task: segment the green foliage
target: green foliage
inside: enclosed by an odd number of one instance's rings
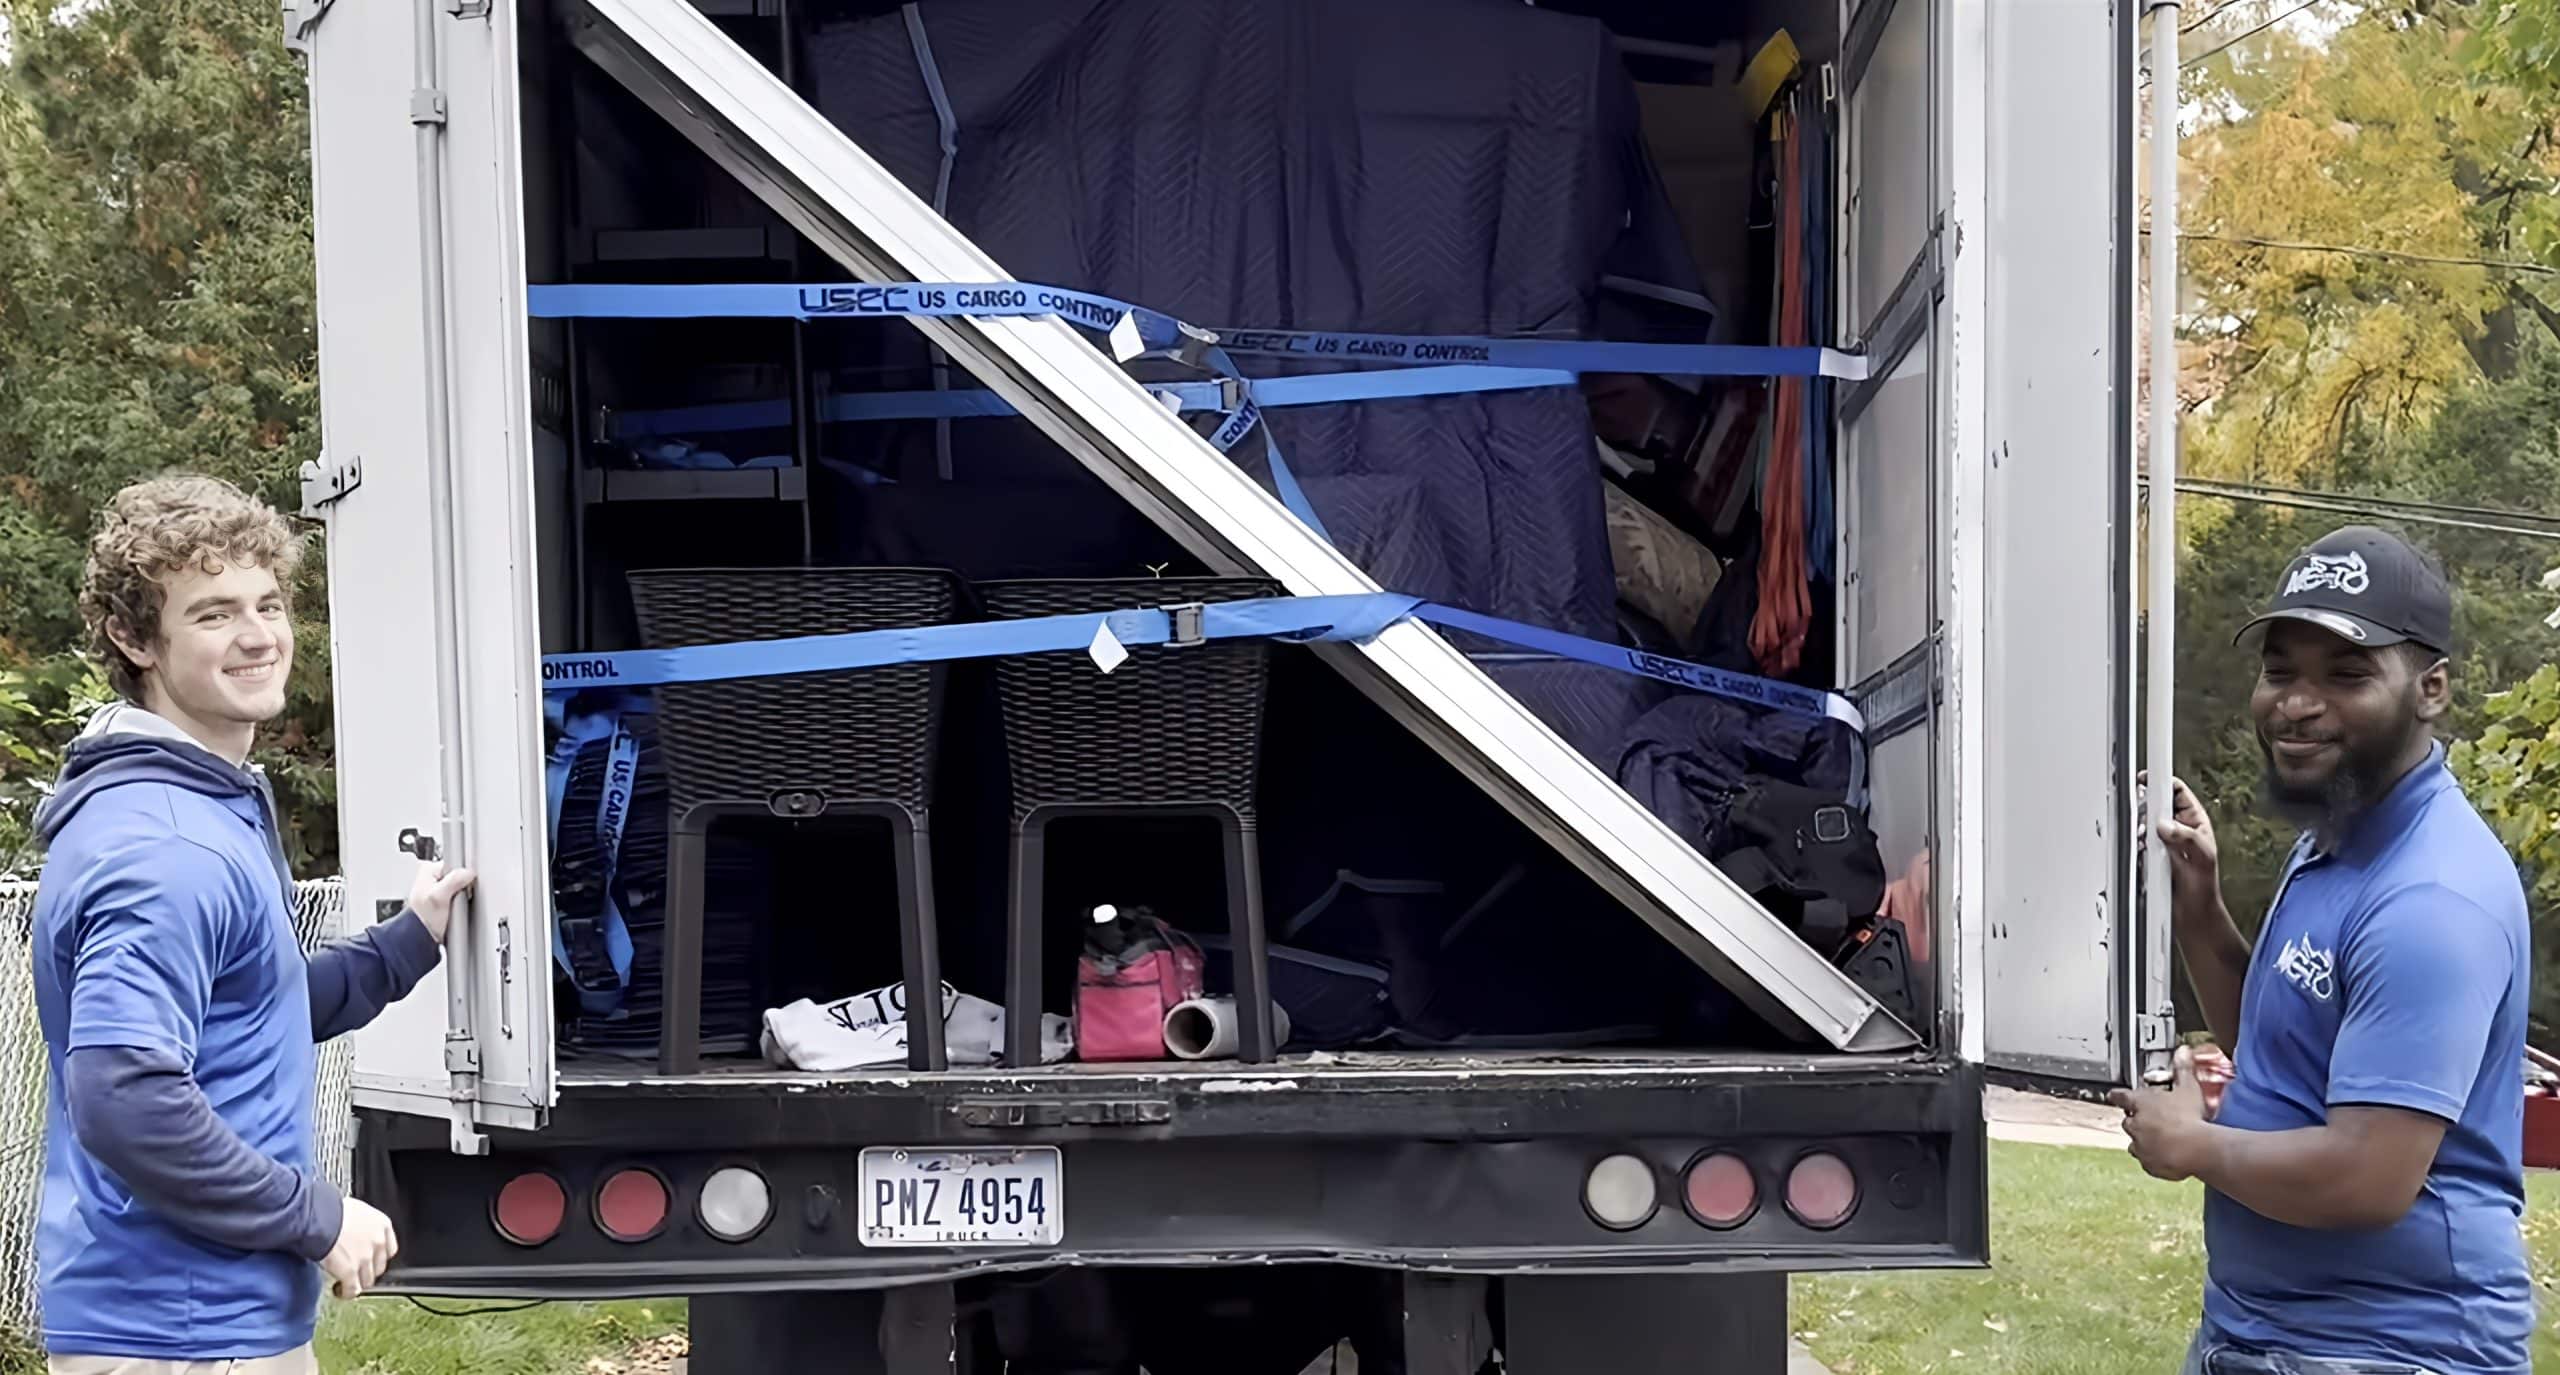
[[[59,24],[51,0],[3,0],[14,49],[0,76],[0,667],[45,665],[78,646],[77,590],[83,541],[100,504],[127,481],[181,468],[230,478],[288,511],[298,505],[297,469],[319,451],[306,94],[271,0],[106,0]],[[301,662],[286,716],[263,734],[261,757],[278,783],[297,869],[307,874],[335,869],[326,642],[316,548],[300,599]],[[0,772],[19,791],[53,771],[44,731],[25,736],[10,732],[40,758],[9,750]]]
[[[87,661],[66,654],[20,669],[0,669],[0,774],[0,873],[32,870],[32,817],[59,765],[60,754],[90,710],[113,696],[100,671]]]
[[[2317,253],[2230,242],[2243,237],[2343,245],[2449,258],[2559,260],[2560,62],[2541,50],[2560,42],[2560,0],[2408,0],[2364,7],[2321,42],[2283,25],[2188,70],[2189,104],[2202,112],[2188,143],[2185,228],[2221,238],[2189,241],[2183,319],[2188,470],[2209,476],[2496,510],[2560,514],[2560,318],[2547,277],[2366,254]],[[2356,516],[2191,498],[2182,500],[2177,701],[2178,767],[2213,813],[2222,839],[2227,897],[2245,929],[2261,921],[2293,833],[2260,806],[2262,761],[2247,710],[2256,662],[2231,634],[2268,595],[2295,550]],[[2444,732],[2453,741],[2480,740],[2511,712],[2509,690],[2559,656],[2539,578],[2560,556],[2551,540],[2450,526],[2376,521],[2440,557],[2459,591],[2455,713]],[[2560,940],[2538,940],[2537,988],[2560,990]],[[2500,823],[2521,853],[2534,845],[2529,801]],[[2541,1030],[2560,1029],[2560,997],[2539,1008]],[[2245,0],[2229,23],[2254,26],[2268,16]],[[2557,920],[2549,886],[2535,890],[2541,919]]]
[[[2487,701],[2489,723],[2476,739],[2455,744],[2451,764],[2469,796],[2516,857],[2529,883],[2530,904],[2535,916],[2534,947],[2545,955],[2534,982],[2534,1020],[2544,1036],[2560,1026],[2560,991],[2549,971],[2549,953],[2560,940],[2560,666],[2546,664],[2523,681]]]
[[[2188,499],[2181,515],[2212,507],[2180,569],[2177,734],[2178,766],[2215,818],[2224,854],[2226,895],[2244,930],[2254,930],[2269,904],[2294,832],[2260,806],[2262,761],[2247,707],[2257,665],[2249,648],[2232,643],[2233,632],[2268,598],[2291,555],[2320,535],[2357,517]],[[2560,487],[2560,349],[2542,349],[2509,380],[2466,388],[2422,432],[2399,438],[2360,437],[2334,469],[2338,485],[2407,499],[2547,511]],[[2439,557],[2457,590],[2456,710],[2443,729],[2461,761],[2472,754],[2459,742],[2478,741],[2514,712],[2503,689],[2546,673],[2560,650],[2560,636],[2542,622],[2552,603],[2538,583],[2560,552],[2549,540],[2444,526],[2375,521]],[[2537,941],[2537,989],[2549,991],[2541,1024],[2560,1032],[2560,939]],[[2536,912],[2560,922],[2560,891],[2537,890]],[[2546,804],[2560,785],[2560,768],[2540,775]],[[2544,806],[2541,845],[2551,845],[2552,805]],[[2527,827],[2523,816],[2501,826]]]

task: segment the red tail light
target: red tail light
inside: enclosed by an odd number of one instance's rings
[[[502,1236],[518,1246],[540,1246],[558,1233],[565,1219],[568,1195],[559,1181],[548,1173],[537,1171],[516,1176],[503,1186],[493,1203],[493,1223]]]
[[[1722,1230],[1740,1226],[1754,1215],[1759,1205],[1758,1185],[1749,1165],[1741,1157],[1729,1153],[1715,1152],[1702,1155],[1691,1163],[1684,1175],[1683,1202],[1693,1219],[1708,1227]]]
[[[664,1228],[670,1209],[670,1191],[664,1180],[653,1171],[634,1166],[620,1171],[607,1178],[595,1197],[595,1219],[600,1229],[618,1242],[635,1243],[651,1239]]]
[[[1855,1212],[1860,1196],[1858,1181],[1850,1166],[1834,1154],[1816,1150],[1799,1158],[1791,1169],[1786,1184],[1786,1206],[1797,1221],[1810,1228],[1826,1230],[1840,1226]]]

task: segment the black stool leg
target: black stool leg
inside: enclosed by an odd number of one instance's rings
[[[1248,1063],[1268,1063],[1276,1058],[1277,1047],[1271,1010],[1269,965],[1259,869],[1258,830],[1250,820],[1232,813],[1220,818],[1225,835],[1225,863],[1236,1000],[1239,1012],[1239,1047],[1241,1058]]]
[[[1016,822],[1013,831],[1013,855],[1008,938],[1006,1016],[1006,1059],[1013,1068],[1034,1068],[1040,1064],[1042,1005],[1044,842],[1045,818],[1036,814]]]
[[[940,998],[941,983],[929,829],[922,819],[901,811],[891,821],[900,917],[901,967],[905,989],[910,1068],[922,1071],[939,1071],[948,1067],[945,1027]]]
[[[709,811],[697,807],[671,820],[661,968],[662,972],[660,1073],[673,1076],[700,1072],[700,1014]]]

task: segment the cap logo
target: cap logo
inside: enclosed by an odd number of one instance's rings
[[[2340,556],[2307,555],[2293,570],[2282,595],[2288,598],[2315,591],[2332,589],[2350,596],[2362,596],[2370,588],[2370,574],[2365,559],[2359,551]]]

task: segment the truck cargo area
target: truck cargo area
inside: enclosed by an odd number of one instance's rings
[[[1864,731],[1453,631],[1443,636],[1613,788],[1710,861],[1746,899],[1846,980],[1834,997],[1935,1044],[1944,1002],[1932,862],[1942,788],[1937,703],[1940,471],[1925,295],[1900,277],[1915,248],[1872,213],[1928,176],[1869,165],[1863,229],[1847,193],[1851,159],[1893,151],[1843,134],[1843,79],[1927,81],[1927,6],[1843,35],[1836,5],[1213,0],[933,0],[908,7],[815,0],[698,0],[697,8],[1017,280],[1120,298],[1207,327],[1829,347],[1862,357],[1866,380],[1585,373],[1538,386],[1267,406],[1263,420],[1329,542],[1380,587],[1591,640],[1842,694]],[[1844,1054],[1665,927],[1556,834],[1628,824],[1531,820],[1413,718],[1429,704],[1332,652],[1260,640],[859,669],[548,696],[556,1046],[563,1108],[610,1085],[904,1083],[924,1071],[964,1084],[1141,1078],[1192,1095],[1364,1076],[1885,1066],[1908,1057]],[[541,652],[562,656],[1257,598],[1292,590],[1130,495],[1008,407],[917,419],[915,397],[997,392],[904,319],[536,319],[533,510]],[[854,278],[597,54],[626,38],[578,2],[521,5],[525,266],[534,285],[849,284]],[[1084,1064],[1065,1048],[1094,910],[1156,914],[1198,942],[1211,995],[1267,987],[1286,1024],[1202,1061]],[[1741,790],[1773,780],[1843,797],[1852,898],[1775,882],[1730,823]],[[1255,381],[1367,375],[1338,363],[1242,358]],[[1278,499],[1283,487],[1257,437],[1227,457]],[[1215,377],[1172,362],[1138,364],[1143,381],[1215,387]],[[905,989],[947,986],[947,1017],[908,1016]]]

